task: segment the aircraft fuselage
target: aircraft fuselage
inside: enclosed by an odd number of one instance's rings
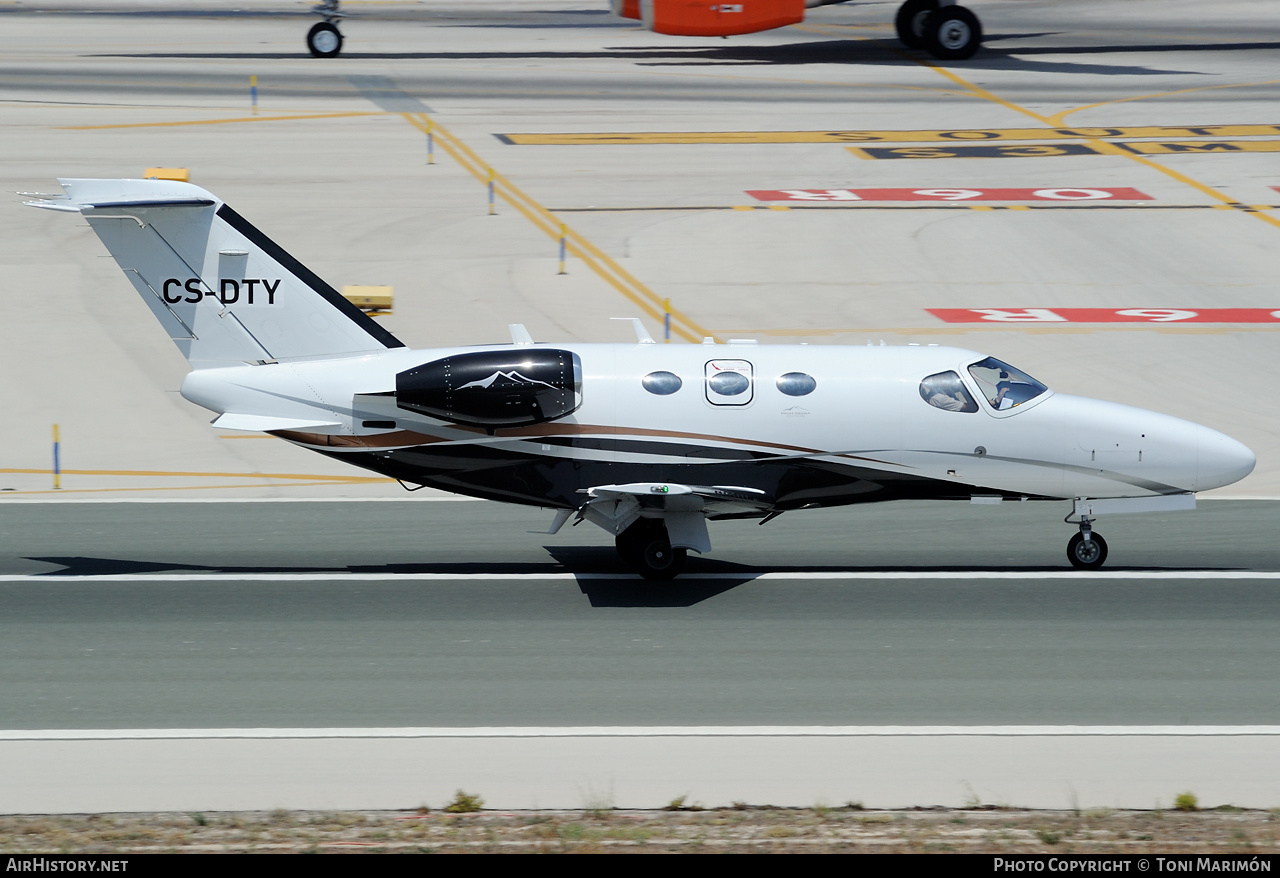
[[[269,431],[297,444],[411,483],[510,502],[575,509],[592,486],[639,482],[737,486],[761,491],[764,511],[904,498],[966,499],[983,495],[1042,499],[1132,497],[1189,493],[1232,483],[1253,468],[1249,449],[1209,428],[1148,410],[1046,391],[1011,408],[995,408],[969,368],[985,355],[951,347],[613,344],[539,345],[423,350],[398,349],[340,359],[196,370],[184,382],[183,396],[209,409],[288,422]],[[575,356],[578,370],[570,412],[561,416],[468,417],[465,404],[441,417],[413,410],[410,392],[396,378],[428,364],[492,353],[497,382],[518,380],[519,366],[548,351]],[[960,375],[976,410],[947,410],[928,403],[920,389],[926,376]],[[453,397],[501,393],[494,385],[449,390]],[[510,405],[523,405],[517,384]]]

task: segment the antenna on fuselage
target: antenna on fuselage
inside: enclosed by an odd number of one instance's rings
[[[617,320],[630,321],[637,336],[638,343],[643,344],[655,344],[655,341],[648,332],[641,321],[638,317],[615,317],[610,320]]]

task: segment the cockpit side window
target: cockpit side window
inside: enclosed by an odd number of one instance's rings
[[[1046,386],[1011,366],[996,359],[990,357],[969,367],[969,372],[992,407],[998,410],[1005,410],[1013,408],[1039,396],[1049,390]]]
[[[978,412],[978,406],[963,384],[958,374],[954,370],[931,375],[922,380],[919,389],[921,397],[932,406],[948,411],[971,412]]]

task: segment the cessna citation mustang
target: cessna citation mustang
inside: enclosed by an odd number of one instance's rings
[[[620,17],[641,21],[646,29],[662,34],[699,37],[740,35],[773,29],[803,22],[807,8],[843,3],[847,0],[741,0],[735,3],[714,3],[707,0],[611,0],[612,11]],[[982,29],[978,18],[955,0],[904,0],[895,17],[896,32],[901,42],[909,48],[923,48],[936,58],[944,60],[961,60],[971,57],[981,45]],[[340,10],[340,0],[323,0],[311,9],[324,18],[307,33],[307,44],[312,56],[333,57],[340,53],[344,41],[337,25],[345,15]]]
[[[1075,567],[1100,568],[1108,548],[1091,523],[1100,514],[1193,508],[1194,492],[1232,484],[1252,471],[1255,455],[1239,442],[1206,427],[1140,409],[1056,393],[1020,370],[979,352],[936,346],[760,346],[749,344],[656,345],[636,320],[636,344],[543,344],[515,324],[512,344],[410,350],[211,193],[189,184],[157,180],[61,179],[66,196],[36,196],[33,206],[82,214],[193,367],[180,389],[184,398],[215,412],[218,430],[260,431],[411,484],[478,497],[556,509],[551,534],[573,517],[613,533],[620,555],[647,579],[675,577],[688,551],[709,552],[708,519],[770,519],[786,511],[896,499],[962,499],[980,503],[1014,499],[1074,499],[1068,557]]]

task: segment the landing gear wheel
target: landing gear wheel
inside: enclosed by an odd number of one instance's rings
[[[1083,533],[1077,533],[1070,539],[1067,549],[1068,558],[1073,567],[1080,569],[1098,569],[1102,567],[1107,557],[1108,549],[1105,540],[1096,533],[1092,533],[1090,540],[1085,541]]]
[[[615,538],[616,547],[624,560],[647,580],[671,580],[682,570],[687,557],[687,549],[672,547],[666,528],[660,521],[641,519]]]
[[[342,36],[334,24],[327,22],[321,22],[314,25],[307,34],[307,45],[312,55],[316,57],[335,57],[340,53],[343,40]]]
[[[934,57],[941,60],[963,60],[972,57],[981,45],[982,37],[982,28],[976,16],[963,6],[946,6],[929,13],[924,25],[924,47]]]
[[[929,14],[938,8],[938,0],[906,0],[899,9],[895,17],[895,28],[900,41],[905,47],[918,49],[925,47],[924,26]]]

